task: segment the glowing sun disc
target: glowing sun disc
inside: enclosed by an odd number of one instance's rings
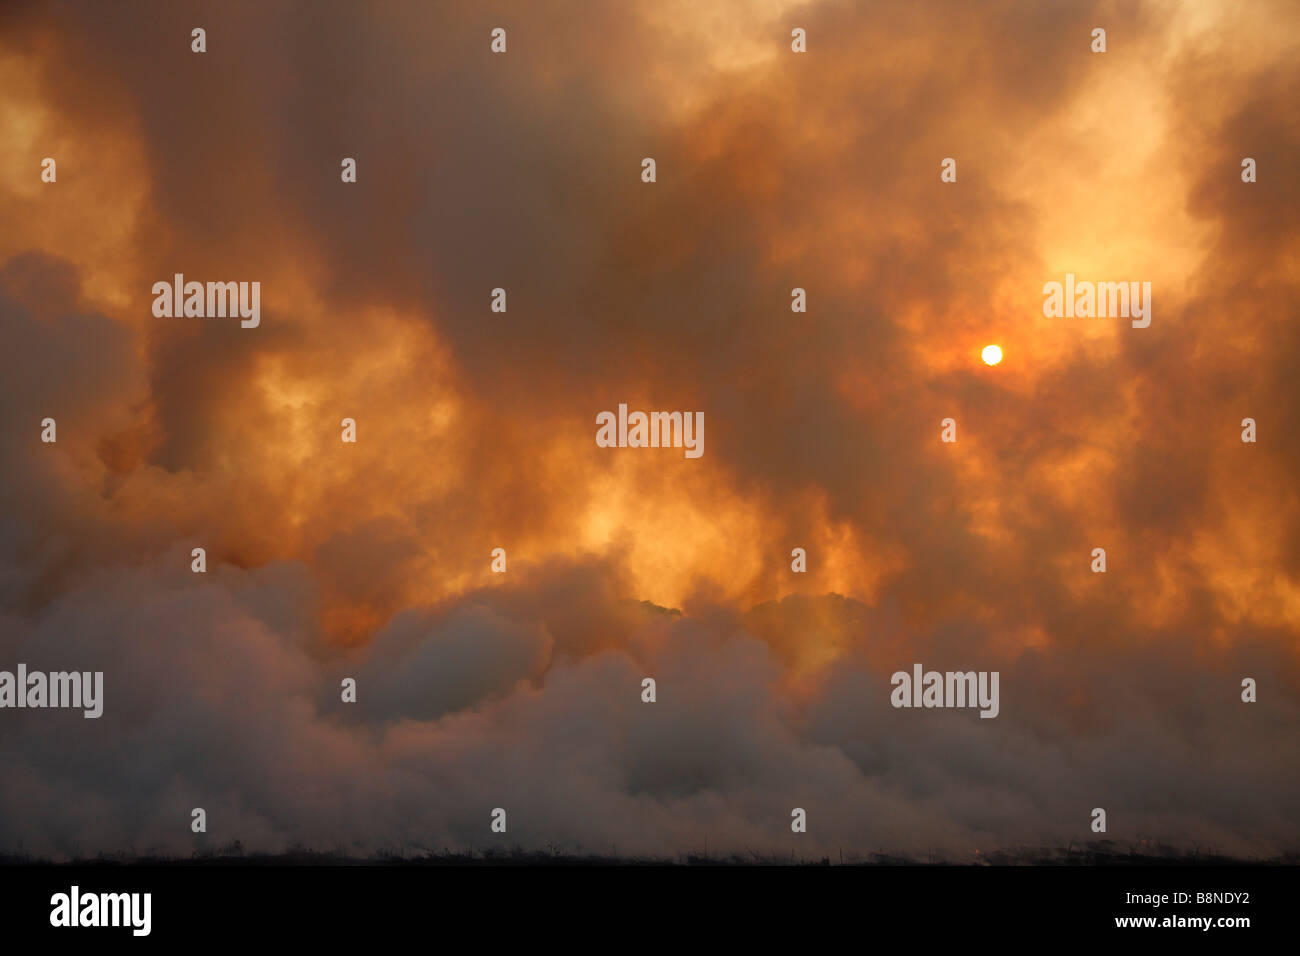
[[[1001,361],[1003,354],[1001,348],[997,345],[987,345],[982,351],[982,359],[988,365],[992,366],[997,364]]]

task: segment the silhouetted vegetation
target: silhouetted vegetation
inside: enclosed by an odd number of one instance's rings
[[[246,853],[239,841],[184,857],[151,854],[120,853],[66,861],[70,865],[136,866],[141,865],[191,866],[681,866],[1131,866],[1300,865],[1300,850],[1268,858],[1223,856],[1210,848],[1180,850],[1147,841],[1126,846],[1103,840],[1065,847],[1003,849],[958,856],[933,850],[921,857],[879,851],[865,854],[840,852],[834,857],[803,858],[788,852],[746,850],[742,853],[713,854],[693,853],[673,857],[627,856],[610,853],[566,852],[558,849],[526,850],[522,848],[474,850],[391,850],[364,856],[296,847],[279,854]],[[20,853],[0,855],[0,865],[62,865],[54,861]]]

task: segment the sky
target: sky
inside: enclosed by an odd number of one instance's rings
[[[508,846],[665,857],[689,853],[943,852],[960,861],[1000,849],[1116,841],[1270,858],[1300,845],[1300,344],[1296,264],[1300,259],[1300,9],[1290,2],[895,2],[153,3],[6,3],[0,22],[0,669],[103,671],[105,712],[0,710],[0,851],[53,856],[304,846],[357,854]],[[1000,713],[892,707],[890,675],[925,668],[1000,673]],[[260,281],[261,322],[154,316],[152,285],[179,273],[198,281]],[[619,408],[703,412],[705,453],[597,446],[596,415]],[[1043,284],[1078,279],[1151,282],[1152,322],[1044,316]],[[807,810],[807,833],[791,832],[791,809]]]

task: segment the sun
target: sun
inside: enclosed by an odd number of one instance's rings
[[[997,365],[1002,359],[1003,354],[1001,349],[998,345],[992,344],[985,346],[981,353],[984,362],[990,366]]]

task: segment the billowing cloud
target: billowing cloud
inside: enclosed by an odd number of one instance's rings
[[[1090,809],[1107,807],[1112,837],[1271,855],[1295,846],[1300,782],[1290,757],[1300,722],[1300,524],[1295,311],[1297,76],[1292,5],[1042,3],[716,3],[385,6],[220,4],[100,12],[92,4],[16,5],[5,11],[0,62],[0,321],[7,332],[0,385],[0,666],[105,671],[106,714],[0,711],[0,846],[60,855],[194,846],[188,809],[207,808],[212,842],[378,849],[486,845],[491,808],[507,807],[513,843],[643,853],[784,851],[974,849],[1084,840]],[[1000,715],[890,707],[890,674],[914,664],[1001,672]],[[706,454],[596,447],[595,415],[618,406],[705,412]],[[1153,282],[1153,322],[1043,317],[1041,288],[1065,275]],[[153,317],[151,286],[173,277],[262,283],[262,323]],[[509,53],[489,53],[493,26],[508,28]],[[808,30],[809,53],[789,53],[791,27]],[[808,809],[809,833],[790,834],[791,808]],[[996,370],[978,361],[989,341],[1006,353]],[[207,28],[208,53],[189,52],[194,25]],[[342,157],[357,158],[358,182],[339,182]],[[1240,702],[1243,677],[1259,681],[1259,703]],[[39,181],[44,156],[58,159],[58,183]],[[340,701],[342,677],[358,679],[358,703]],[[1108,29],[1108,53],[1089,51],[1095,25]],[[943,418],[958,420],[957,444],[938,441]],[[1107,574],[1088,571],[1094,547],[1107,549]],[[207,575],[189,571],[194,547],[207,549]],[[957,159],[957,183],[939,181],[942,158]],[[43,418],[57,419],[58,443],[40,442]],[[807,290],[808,312],[790,311],[792,288]],[[657,159],[658,182],[640,182],[645,156]],[[1239,440],[1245,417],[1258,421],[1258,443]],[[1242,158],[1257,160],[1258,182],[1241,182]],[[793,548],[807,549],[807,573],[791,572]],[[357,422],[357,443],[339,441],[343,418]]]

